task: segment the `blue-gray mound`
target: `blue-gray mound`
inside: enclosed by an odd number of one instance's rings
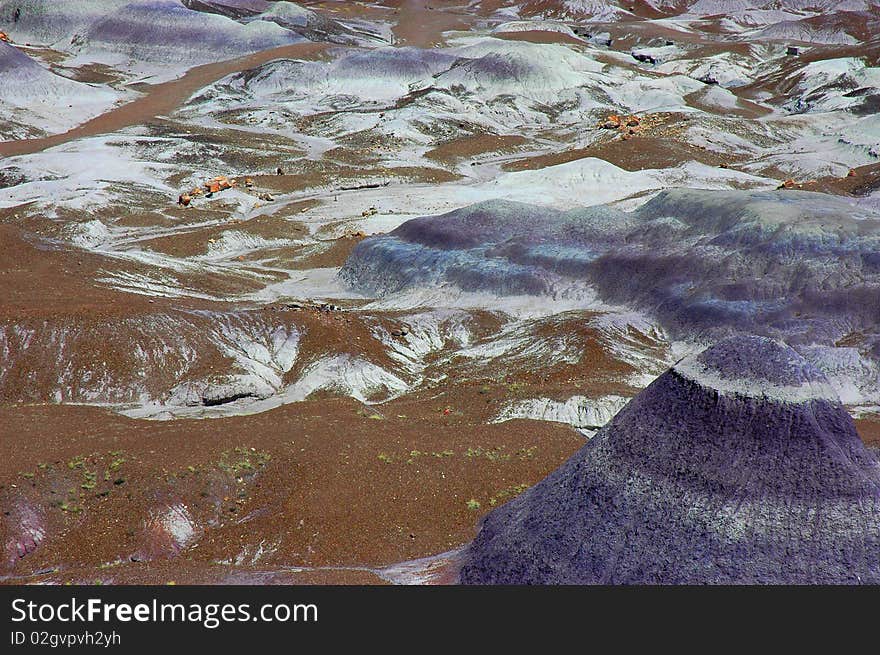
[[[503,201],[485,202],[440,216],[412,219],[389,234],[364,240],[353,252],[340,274],[353,288],[381,295],[427,285],[454,285],[464,290],[511,294],[557,295],[578,283],[590,285],[603,301],[637,308],[655,317],[674,338],[713,340],[741,332],[780,338],[792,344],[832,347],[843,339],[870,359],[880,358],[880,213],[827,194],[792,191],[716,191],[675,189],[665,191],[632,213],[601,206],[565,212]]]
[[[830,395],[822,375],[789,347],[762,337],[733,337],[675,366],[643,391],[571,459],[536,486],[489,514],[465,556],[459,579],[469,584],[880,584],[880,465],[864,447],[844,407]],[[738,372],[751,381],[746,394],[712,380]],[[751,363],[768,356],[775,366],[755,368]]]

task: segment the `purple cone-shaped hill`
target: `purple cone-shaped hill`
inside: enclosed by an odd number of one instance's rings
[[[880,583],[880,465],[863,446],[850,419],[822,374],[786,345],[763,337],[734,337],[680,362],[631,401],[607,426],[565,464],[532,489],[488,515],[466,555],[460,581],[471,584],[521,584]]]

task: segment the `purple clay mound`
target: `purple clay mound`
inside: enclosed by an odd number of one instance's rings
[[[769,384],[779,387],[808,385],[813,384],[820,385],[828,383],[825,376],[813,366],[799,356],[792,356],[790,348],[780,346],[778,342],[757,337],[744,337],[739,340],[729,340],[748,345],[740,351],[732,347],[719,347],[709,348],[692,359],[701,367],[711,371],[725,381],[740,381],[756,385]],[[678,367],[687,366],[687,362],[682,362]]]
[[[466,555],[459,580],[469,584],[880,584],[880,465],[861,443],[853,424],[824,377],[791,348],[765,337],[739,336],[721,342],[696,356],[682,360],[631,401],[608,425],[566,463],[533,488],[488,515]]]
[[[857,388],[858,400],[848,394],[847,403],[875,404],[880,398],[876,369],[880,354],[880,211],[846,198],[801,191],[723,191],[668,188],[631,213],[603,204],[566,211],[498,200],[484,202],[441,215],[410,220],[388,234],[373,236],[359,243],[340,272],[341,280],[364,294],[386,295],[430,286],[507,295],[526,294],[559,298],[589,287],[603,302],[639,310],[658,322],[672,339],[710,343],[738,334],[754,334],[785,341],[833,377],[838,389]]]
[[[13,75],[19,74],[23,71],[32,71],[40,68],[31,58],[13,46],[0,41],[0,73]]]

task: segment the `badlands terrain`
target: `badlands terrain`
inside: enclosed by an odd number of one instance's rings
[[[41,583],[801,582],[877,581],[878,457],[880,442],[880,3],[867,0],[388,0],[381,2],[226,0],[0,0],[0,582]],[[789,570],[773,568],[779,552],[794,553]],[[716,568],[693,564],[714,552]],[[834,544],[856,544],[841,558]]]

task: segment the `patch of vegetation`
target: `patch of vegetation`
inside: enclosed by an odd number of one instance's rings
[[[483,457],[491,461],[508,461],[514,458],[522,460],[533,459],[539,447],[535,446],[527,448],[522,448],[513,453],[506,452],[506,447],[501,445],[488,449],[481,446],[469,447],[465,453],[465,456],[471,458],[479,458]]]
[[[445,458],[454,456],[455,454],[454,450],[434,451],[422,451],[415,449],[409,452],[409,456],[406,460],[406,464],[413,464],[417,458],[424,457]]]
[[[519,485],[513,486],[498,492],[489,499],[489,504],[494,507],[500,503],[505,502],[513,498],[514,498],[528,489],[530,485],[526,484],[521,484]]]
[[[533,459],[536,452],[537,452],[538,448],[537,446],[531,446],[533,447],[519,449],[515,455],[521,460],[526,460]]]
[[[63,512],[75,514],[82,512],[83,508],[72,500],[68,499],[69,500],[62,501],[59,507]]]
[[[472,498],[466,501],[466,505],[469,510],[474,511],[479,510],[481,506],[480,502]]]
[[[505,453],[505,446],[496,446],[491,449],[485,449],[481,446],[476,447],[469,447],[465,454],[465,456],[472,458],[480,458],[484,457],[492,461],[504,461],[508,460],[512,457],[509,453]]]
[[[83,474],[84,482],[80,485],[81,489],[88,490],[94,489],[97,484],[97,472],[85,470]]]
[[[67,467],[71,470],[83,468],[85,464],[86,456],[84,455],[78,455],[73,458],[67,462]]]
[[[236,447],[231,451],[222,451],[220,461],[216,464],[220,470],[235,476],[239,476],[248,473],[253,473],[259,468],[263,467],[271,460],[271,456],[268,452],[257,451],[253,448]]]
[[[386,453],[382,452],[378,454],[378,459],[383,462],[387,464],[389,464],[393,462],[393,458]]]

